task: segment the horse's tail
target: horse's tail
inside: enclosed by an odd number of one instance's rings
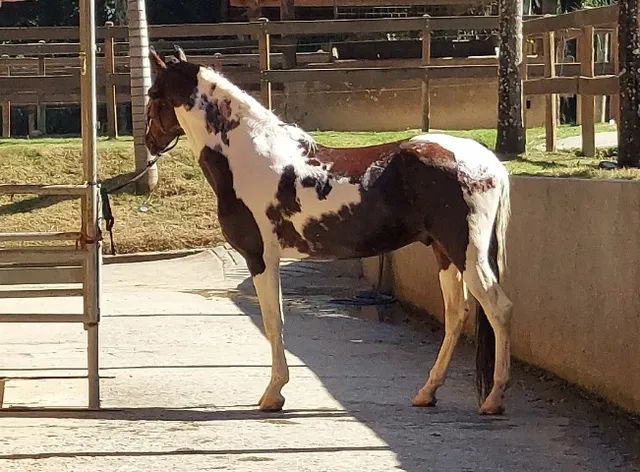
[[[495,359],[495,341],[494,332],[480,303],[477,303],[476,320],[476,385],[478,400],[480,405],[488,395],[493,386],[493,382]],[[504,177],[502,184],[489,250],[489,261],[498,281],[506,269],[506,232],[510,215],[510,193],[508,176]]]

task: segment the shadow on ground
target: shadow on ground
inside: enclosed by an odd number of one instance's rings
[[[410,398],[423,383],[442,339],[442,330],[425,316],[397,305],[361,308],[332,303],[332,298],[355,293],[353,276],[341,277],[345,270],[353,272],[352,266],[303,261],[283,267],[282,280],[285,309],[285,339],[287,350],[304,362],[320,379],[325,387],[351,415],[374,431],[395,453],[404,471],[440,470],[640,470],[640,424],[626,415],[586,398],[575,388],[539,370],[519,364],[514,367],[512,386],[507,393],[507,415],[497,417],[484,417],[477,414],[473,382],[474,348],[469,342],[461,342],[454,357],[446,385],[439,391],[437,408],[415,408],[410,406]],[[234,301],[256,324],[261,325],[253,284],[246,278],[239,286]],[[296,383],[296,369],[292,369],[290,385]],[[283,393],[290,398],[292,387]]]

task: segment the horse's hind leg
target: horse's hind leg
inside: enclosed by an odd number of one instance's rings
[[[437,242],[433,242],[433,249],[440,266],[439,278],[445,307],[445,335],[436,360],[424,385],[413,399],[413,406],[435,406],[436,402],[435,392],[444,382],[447,370],[451,360],[454,349],[457,343],[467,317],[466,292],[460,271],[451,262]]]
[[[512,303],[499,284],[494,270],[486,258],[478,257],[478,250],[471,246],[468,251],[467,268],[464,273],[464,280],[473,296],[477,299],[484,311],[495,335],[495,360],[493,366],[479,366],[479,376],[483,369],[493,370],[493,385],[486,399],[481,399],[480,414],[499,414],[503,412],[503,399],[510,375],[510,344],[509,333],[512,308]],[[485,346],[478,346],[479,350],[484,350]],[[481,343],[483,338],[479,337],[478,342]]]
[[[265,334],[271,345],[272,357],[272,370],[270,382],[259,402],[260,409],[264,411],[277,411],[281,410],[285,400],[281,393],[281,389],[289,380],[288,366],[286,361],[284,347],[282,331],[283,326],[281,289],[278,258],[265,258],[266,267],[263,273],[254,276],[253,281],[258,297],[264,326]]]

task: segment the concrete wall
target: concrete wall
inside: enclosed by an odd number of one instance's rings
[[[508,235],[509,266],[504,285],[515,306],[512,330],[513,352],[516,357],[550,371],[631,411],[640,413],[640,182],[514,177],[512,181],[512,218]],[[398,297],[428,311],[442,320],[442,305],[435,262],[429,248],[413,245],[391,254],[394,289]],[[376,259],[364,260],[364,273],[372,282],[377,275]]]
[[[295,122],[307,130],[389,131],[421,127],[421,94],[419,81],[404,81],[391,84],[388,89],[352,87],[347,84],[331,85],[315,82],[289,84],[284,93],[273,92],[274,110],[287,121]],[[431,127],[435,129],[462,129],[495,128],[497,121],[497,81],[473,79],[431,80]],[[530,97],[531,107],[527,113],[527,123],[529,127],[544,125],[544,96]]]

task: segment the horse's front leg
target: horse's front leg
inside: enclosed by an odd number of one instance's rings
[[[259,403],[261,411],[280,411],[284,404],[285,400],[281,393],[281,389],[289,380],[288,366],[285,358],[282,329],[283,324],[282,301],[279,268],[279,257],[265,258],[265,271],[253,277],[253,281],[258,297],[262,315],[265,333],[271,345],[272,357],[272,369],[270,381]]]

